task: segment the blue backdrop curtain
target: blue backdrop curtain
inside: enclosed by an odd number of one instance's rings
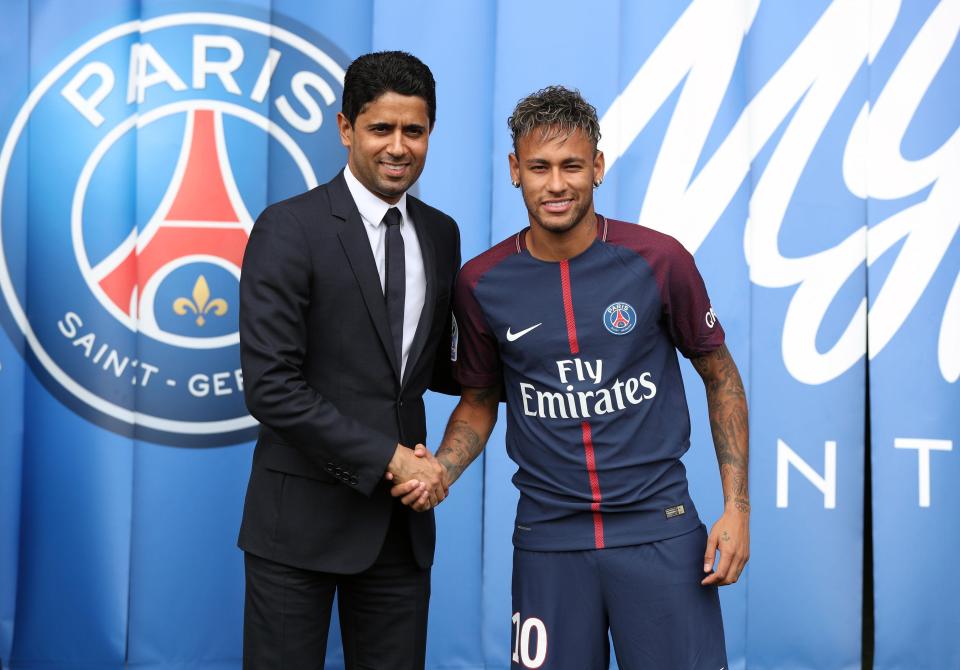
[[[860,668],[865,544],[873,538],[866,604],[875,626],[874,668],[960,668],[960,588],[948,570],[960,547],[955,521],[960,510],[960,94],[960,0],[698,1],[398,2],[10,0],[0,5],[0,321],[0,661],[13,668],[239,668],[243,594],[242,557],[235,544],[255,428],[243,409],[236,340],[238,256],[252,221],[264,206],[331,178],[346,159],[335,132],[345,66],[360,53],[382,49],[410,50],[430,65],[437,79],[438,118],[418,195],[458,219],[465,260],[527,224],[521,198],[509,183],[507,117],[519,98],[550,83],[578,88],[599,110],[608,175],[597,195],[599,212],[673,234],[695,254],[747,386],[751,412],[752,561],[738,584],[721,590],[731,668]],[[515,501],[501,420],[486,451],[439,509],[427,666],[433,669],[507,668],[511,651],[510,539]],[[687,463],[693,495],[707,525],[723,507],[701,382],[683,363],[694,432]],[[435,448],[454,399],[428,397],[429,445]],[[334,629],[327,667],[343,667]]]

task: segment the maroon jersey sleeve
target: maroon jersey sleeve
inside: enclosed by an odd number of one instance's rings
[[[660,294],[664,325],[675,346],[688,359],[712,352],[724,343],[724,332],[713,310],[702,278],[696,266],[693,256],[673,237],[639,225],[608,219],[605,224],[605,234],[610,243],[624,247],[641,256],[649,266],[655,278]]]
[[[672,243],[667,246],[668,252],[662,260],[658,271],[665,323],[675,345],[685,357],[692,358],[708,353],[718,348],[724,343],[725,335],[713,309],[702,278],[691,254],[678,242],[670,238]]]
[[[497,386],[501,383],[501,367],[498,344],[492,331],[489,327],[475,294],[476,286],[480,276],[476,261],[465,265],[457,277],[454,300],[454,311],[457,331],[451,353],[455,378],[463,387],[482,388]]]

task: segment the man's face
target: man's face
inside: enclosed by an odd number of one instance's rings
[[[392,92],[386,92],[365,106],[352,125],[341,112],[337,117],[341,141],[348,151],[348,163],[353,174],[368,189],[390,204],[395,204],[422,173],[427,152],[430,128],[426,101],[418,96],[407,96]]]
[[[517,141],[517,152],[509,156],[512,181],[520,183],[524,201],[530,215],[531,223],[553,233],[565,233],[582,221],[592,210],[594,181],[603,177],[604,161],[602,152],[595,152],[590,138],[580,129],[568,135],[561,132],[549,132],[544,136],[539,127]]]

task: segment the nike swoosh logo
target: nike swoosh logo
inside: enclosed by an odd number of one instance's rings
[[[542,322],[536,324],[525,329],[515,333],[511,332],[511,328],[509,326],[506,334],[506,338],[508,342],[512,342],[527,334],[542,325]]]

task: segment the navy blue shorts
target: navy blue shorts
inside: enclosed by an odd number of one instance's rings
[[[707,532],[702,525],[698,529],[674,538],[640,545],[584,551],[550,552],[515,550],[513,570],[512,668],[555,670],[608,670],[610,632],[620,670],[726,670],[727,664],[721,613],[717,587],[701,587]]]

